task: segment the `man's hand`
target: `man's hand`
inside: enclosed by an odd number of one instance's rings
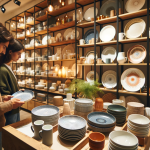
[[[12,101],[13,109],[15,109],[23,105],[25,103],[19,100],[21,99],[17,99],[15,98],[10,101]]]
[[[4,96],[2,96],[2,100],[5,101],[11,100],[10,99],[14,96],[8,95]]]

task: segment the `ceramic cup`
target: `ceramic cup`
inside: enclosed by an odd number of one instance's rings
[[[84,45],[85,44],[85,40],[84,39],[80,39],[79,41],[80,45]]]
[[[119,40],[123,40],[125,36],[125,33],[121,32],[120,34],[119,32]]]
[[[62,106],[63,104],[63,97],[61,96],[54,96],[53,99],[53,104],[56,106]]]
[[[101,58],[97,58],[97,64],[101,64],[102,63],[102,59]]]
[[[34,131],[34,137],[36,140],[40,140],[41,139],[39,135],[39,131],[41,130],[43,125],[44,125],[44,121],[42,120],[36,120],[33,125],[32,127],[31,125],[31,129],[33,133]]]
[[[124,105],[124,101],[119,99],[113,99],[112,101],[114,105],[119,105],[123,106]]]
[[[63,110],[63,116],[67,115],[71,115],[71,111],[69,103],[64,103]]]
[[[96,98],[95,101],[95,110],[98,111],[102,111],[103,109],[103,99],[101,98]]]
[[[53,126],[51,125],[43,125],[42,128],[43,129],[39,131],[39,135],[42,139],[42,143],[48,146],[52,145],[53,143]]]
[[[119,52],[117,58],[118,63],[121,64],[126,62],[127,61],[127,57],[125,57],[125,52]]]
[[[111,10],[110,13],[110,17],[116,16],[115,15],[115,10]]]
[[[94,38],[91,39],[92,44],[94,44]]]
[[[111,63],[111,59],[110,58],[106,58],[106,64],[107,64]]]
[[[51,60],[52,60],[52,56],[48,56],[48,59]]]

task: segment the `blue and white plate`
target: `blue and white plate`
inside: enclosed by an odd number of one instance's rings
[[[20,99],[20,101],[22,101],[26,102],[31,100],[34,96],[34,95],[33,91],[25,89],[24,91],[19,91],[17,92],[12,95],[14,99],[15,98]]]
[[[85,33],[84,37],[85,41],[85,44],[89,44],[89,39],[90,41],[93,37],[94,39],[94,29],[90,29]],[[96,41],[98,41],[98,31],[96,29]]]

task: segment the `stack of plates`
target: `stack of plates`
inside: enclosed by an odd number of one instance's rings
[[[93,111],[93,104],[92,100],[88,99],[81,98],[83,99],[76,99],[75,103],[74,114],[82,117],[86,119],[87,119],[87,115]]]
[[[43,105],[41,106],[35,107],[34,110],[33,108],[31,112],[32,116],[31,114],[32,118],[32,123],[34,123],[34,121],[39,120],[43,120],[44,122],[44,124],[50,124],[54,126],[55,125],[58,123],[59,115],[59,111],[58,107],[50,105]]]
[[[61,117],[58,121],[58,130],[59,136],[63,139],[70,141],[76,141],[80,140],[85,136],[86,130],[86,120],[84,118],[77,116],[73,115],[69,115],[67,116]]]
[[[110,114],[103,112],[93,112],[89,114],[87,118],[88,118],[87,123],[90,129],[95,132],[110,132],[115,128],[116,120],[114,116]]]
[[[131,133],[130,133],[126,131],[112,131],[109,135],[109,146],[108,150],[138,150],[138,140],[136,136]]]
[[[125,123],[126,119],[126,108],[122,106],[118,105],[109,105],[107,109],[107,111],[108,113],[113,115],[116,119],[116,123],[117,125],[121,125]]]
[[[148,135],[149,131],[149,126],[150,120],[146,117],[142,115],[137,114],[133,114],[128,117],[127,127],[127,131],[133,133],[135,136],[140,137],[146,137]]]

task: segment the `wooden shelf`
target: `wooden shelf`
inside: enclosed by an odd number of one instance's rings
[[[37,18],[35,19],[38,21],[42,22],[47,20],[47,14],[44,15]],[[49,14],[48,17],[49,18],[50,18]]]
[[[36,34],[40,35],[47,34],[47,29],[39,31],[37,31]]]
[[[147,93],[134,92],[130,92],[125,90],[119,90],[119,93],[131,94],[136,95],[147,96]],[[149,95],[150,95],[150,94],[149,93]]]
[[[127,65],[125,66],[129,65],[134,66],[132,65],[142,66],[146,66],[148,64],[146,63],[140,63],[136,64],[130,63],[125,63],[123,64],[117,64],[120,65]]]
[[[33,26],[34,24],[34,20],[26,24],[27,25]],[[40,23],[40,21],[36,21],[35,19],[35,25]]]
[[[147,9],[142,9],[144,10],[140,10],[135,12],[127,13],[119,15],[119,19],[120,17],[123,21],[124,20],[128,19],[142,16],[147,15]]]
[[[75,26],[75,21],[70,21],[72,22],[68,22],[64,24],[61,24],[61,25],[49,28],[49,31],[53,31],[54,32],[55,31],[64,29],[69,28]]]
[[[36,50],[37,49],[47,48],[47,45],[38,45],[40,46],[35,46]]]
[[[73,40],[69,40],[55,43],[51,44],[48,45],[50,46],[57,46],[64,45],[68,44],[75,43],[75,39],[71,39]],[[77,39],[76,42],[78,41]]]
[[[117,92],[117,89],[109,89],[102,87],[99,88],[103,91],[113,92]]]
[[[28,47],[30,48],[25,48],[25,50],[34,50],[34,47]]]
[[[147,37],[142,37],[138,38],[130,39],[125,39],[118,42],[125,44],[128,43],[141,42],[147,41]]]
[[[35,37],[34,36],[34,33],[32,33],[28,35],[25,36],[31,38],[31,37]],[[38,35],[36,34],[35,34],[36,37]]]
[[[25,25],[23,25],[19,27],[16,28],[19,29],[24,30],[25,29]],[[26,28],[30,27],[30,25],[26,24]]]
[[[25,36],[17,38],[17,40],[24,40],[25,38]]]
[[[106,64],[102,63],[104,64],[96,64],[96,66],[116,66],[117,64],[116,63]],[[94,64],[77,64],[80,66],[94,66]]]
[[[62,61],[75,61],[75,59],[64,59],[60,60],[48,60],[49,62]]]
[[[22,32],[22,29],[17,29],[19,28],[15,29],[12,29],[11,32],[17,32],[15,31],[19,32]]]

